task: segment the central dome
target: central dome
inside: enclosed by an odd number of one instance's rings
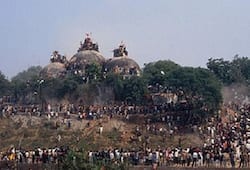
[[[90,39],[89,34],[87,34],[87,36],[84,41],[84,43],[80,42],[80,47],[75,55],[71,58],[67,67],[67,69],[74,73],[75,74],[84,75],[86,70],[85,71],[87,65],[93,64],[97,64],[101,66],[102,66],[105,61],[105,58],[99,53],[99,49],[98,44],[93,42],[91,38]]]
[[[74,64],[74,63],[85,64],[89,64],[96,63],[100,64],[104,63],[105,59],[99,52],[92,50],[83,50],[85,51],[81,51],[77,53],[71,58],[69,62]]]
[[[97,64],[101,66],[102,66],[105,61],[105,58],[98,52],[94,50],[82,50],[84,51],[80,51],[73,56],[70,60],[67,68],[73,72],[74,74],[78,74],[83,75],[85,74],[85,69],[87,65],[93,64]]]

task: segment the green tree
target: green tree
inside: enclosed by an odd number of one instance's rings
[[[61,167],[62,169],[73,170],[80,170],[78,169],[85,170],[98,170],[102,169],[113,170],[124,170],[128,169],[127,165],[124,163],[116,162],[118,163],[112,163],[114,162],[107,160],[109,159],[103,160],[94,159],[91,161],[90,162],[88,158],[86,152],[78,152],[72,151],[70,150],[67,154],[62,160],[62,164]]]
[[[232,61],[226,61],[222,58],[218,59],[214,59],[210,58],[207,64],[208,69],[216,75],[223,83],[224,84],[229,85],[233,83],[243,83],[247,82],[249,85],[250,79],[250,60],[246,57],[238,57],[238,55],[236,55]]]
[[[182,90],[184,94],[184,96],[187,100],[187,102],[191,102],[191,104],[195,107],[193,108],[200,109],[205,108],[212,113],[218,109],[222,101],[222,98],[220,90],[221,90],[221,86],[218,80],[209,70],[202,68],[183,67],[178,69],[171,72],[166,80],[166,84],[176,90]]]
[[[33,79],[37,79],[39,76],[40,72],[42,69],[42,67],[40,66],[32,66],[30,67],[26,70],[23,71],[19,73],[11,79],[13,80],[11,81],[14,81],[27,82]]]
[[[210,58],[208,63],[207,64],[207,68],[212,72],[225,84],[230,84],[235,81],[233,79],[232,72],[231,63],[228,61],[224,61],[224,59],[222,58],[218,59],[214,59]]]
[[[170,71],[177,69],[180,67],[179,65],[169,60],[165,60],[161,61],[162,60],[155,62],[147,64],[145,66],[143,70],[143,78],[145,79],[146,83],[150,85],[154,85],[158,84],[160,85],[164,85],[165,81],[166,78]]]
[[[123,95],[124,81],[120,75],[119,74],[109,73],[108,73],[106,77],[106,79],[104,79],[104,85],[111,87],[112,87],[115,95],[115,100],[120,101],[124,100],[123,99]]]
[[[1,70],[0,72],[0,97],[4,95],[10,95],[10,89],[11,91],[10,87],[10,83],[6,78],[4,74],[2,74]]]
[[[233,60],[232,62],[232,66],[234,67],[235,72],[233,72],[236,78],[234,79],[240,78],[241,82],[246,82],[250,83],[250,59],[249,59],[246,57],[238,57],[238,55],[236,55]]]
[[[64,95],[69,95],[70,98],[71,94],[73,94],[77,88],[78,84],[76,81],[68,79],[64,79],[66,80],[63,80],[61,86],[58,87],[60,88],[58,88],[56,93],[59,98],[62,97],[66,96]]]
[[[170,61],[159,61],[155,63],[150,63],[146,65],[143,71],[143,77],[148,84],[158,89],[157,92],[162,92],[163,94],[167,90],[178,95],[178,100],[175,106],[175,109],[181,108],[183,109],[183,106],[181,106],[181,102],[185,101],[187,105],[184,108],[185,109],[189,119],[186,119],[185,123],[190,123],[195,116],[199,121],[205,120],[201,118],[217,112],[215,111],[219,108],[222,101],[221,91],[221,85],[219,81],[213,73],[207,69],[200,68],[186,67],[182,67]],[[222,73],[223,76],[228,74],[225,68],[230,66],[227,62],[223,63],[223,67],[216,67],[216,73]],[[217,61],[213,61],[213,64],[217,66],[217,62],[221,62],[224,60],[219,60]]]
[[[140,77],[134,76],[129,79],[125,80],[124,79],[122,95],[123,99],[123,101],[127,101],[134,104],[138,104],[140,105],[145,104],[145,96],[147,92],[147,88],[146,84],[142,78]]]
[[[19,73],[11,79],[12,96],[14,97],[15,101],[16,102],[26,104],[37,102],[37,97],[39,84],[37,81],[39,78],[40,70],[41,72],[42,68],[41,66],[33,66]]]
[[[88,64],[85,69],[85,74],[89,81],[92,82],[96,82],[100,81],[102,73],[102,69],[100,65],[101,64],[95,63],[91,63],[93,64]]]
[[[12,88],[12,93],[15,100],[15,102],[19,102],[24,103],[26,102],[25,98],[26,98],[28,91],[27,85],[26,82],[14,81],[11,82]]]
[[[63,79],[55,78],[45,79],[43,84],[40,84],[40,88],[43,88],[40,90],[42,94],[41,95],[45,98],[52,98],[59,99],[59,100],[66,96],[68,97],[72,97],[70,96],[73,95],[77,88],[79,84],[78,83],[78,82],[73,79],[72,79],[70,77]]]

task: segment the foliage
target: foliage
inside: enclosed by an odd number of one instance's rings
[[[144,104],[144,98],[147,92],[147,88],[143,78],[134,76],[129,79],[124,80],[123,85],[122,93],[123,101],[126,101],[130,103],[131,104],[137,104],[141,105]]]
[[[224,84],[229,85],[233,83],[243,83],[245,82],[249,84],[250,80],[250,60],[246,57],[238,57],[238,55],[236,55],[232,61],[226,61],[222,58],[218,59],[214,59],[210,58],[207,64],[208,69],[216,75]]]
[[[202,99],[206,106],[210,106],[212,105],[218,107],[222,99],[220,92],[221,86],[216,78],[209,70],[200,68],[182,67],[178,65],[171,61],[159,61],[147,64],[144,69],[143,76],[146,82],[150,85],[156,86],[160,86],[171,91],[178,94],[181,90],[184,94],[178,96],[179,98],[182,97],[185,99],[191,98],[189,100],[196,98]],[[217,72],[220,73],[220,71]]]
[[[66,79],[71,80],[77,82],[78,84],[82,84],[86,82],[85,81],[83,77],[77,74],[65,74],[67,75],[63,78]]]
[[[16,98],[20,98],[26,101],[26,96],[36,92],[41,99],[50,98],[54,98],[60,100],[63,98],[72,99],[75,101],[83,96],[94,96],[90,91],[95,92],[96,86],[102,85],[112,87],[114,92],[116,101],[123,101],[139,105],[145,104],[145,98],[148,94],[148,86],[157,86],[169,89],[172,92],[178,93],[179,91],[183,91],[182,95],[178,94],[179,99],[184,99],[193,102],[198,107],[217,108],[221,102],[220,85],[217,79],[213,75],[210,70],[224,82],[229,83],[235,81],[241,81],[245,79],[249,79],[249,58],[236,58],[231,62],[225,61],[222,59],[210,59],[208,65],[209,70],[202,68],[181,67],[181,66],[169,60],[153,62],[145,65],[143,72],[142,77],[132,76],[127,79],[118,74],[108,73],[103,80],[102,77],[102,67],[98,64],[93,64],[87,65],[86,70],[87,84],[84,78],[78,75],[68,75],[62,79],[58,78],[44,79],[42,83],[40,79],[35,76],[40,67],[31,67],[26,71],[20,73],[15,77],[11,81],[13,93]],[[4,77],[2,74],[0,84],[3,88],[1,90],[8,87],[8,80],[4,81]],[[31,72],[35,72],[32,75]]]
[[[35,76],[28,81],[24,81],[17,79],[11,81],[12,94],[16,102],[21,102],[19,103],[27,104],[33,100],[37,97],[39,84],[38,80],[37,80]]]
[[[147,92],[146,83],[145,83],[143,78],[135,76],[133,76],[128,79],[123,79],[120,75],[116,74],[108,74],[105,80],[105,84],[108,86],[109,86],[113,87],[115,95],[115,99],[118,101],[125,101],[130,103],[131,104],[143,104],[144,100],[144,96],[145,96]]]
[[[182,90],[185,98],[195,103],[201,103],[210,109],[213,108],[218,108],[222,100],[222,97],[220,91],[221,87],[219,82],[218,81],[215,76],[206,69],[200,68],[182,67],[171,72],[167,78],[166,81],[166,85],[176,91],[178,90]]]
[[[62,79],[55,79],[57,78],[48,79],[44,80],[44,84],[40,84],[40,93],[44,93],[42,95],[49,97],[60,99],[66,96],[67,95],[72,95],[76,90],[78,86],[78,82],[77,82],[69,77],[68,78]]]
[[[10,93],[10,83],[2,73],[0,71],[0,97],[4,95],[9,95]]]
[[[36,94],[38,94],[38,89],[39,83],[37,82],[41,68],[42,70],[41,66],[32,66],[26,70],[17,74],[15,77],[13,77],[10,83],[10,85],[13,98],[14,96],[14,101],[17,102],[25,104],[27,104],[31,102],[36,100]]]
[[[77,89],[78,83],[73,80],[67,79],[63,80],[62,81],[61,86],[59,86],[56,92],[58,98],[62,98],[63,97],[67,94],[69,95],[73,93],[75,93],[73,92]]]
[[[124,170],[128,169],[125,164],[120,164],[122,163],[116,164],[108,160],[102,160],[94,159],[91,161],[90,161],[85,157],[87,157],[87,153],[81,152],[76,152],[71,150],[71,151],[68,152],[66,156],[62,161],[62,169],[73,170],[79,170],[77,169],[86,170],[97,170],[102,169],[115,170],[119,169],[120,170]]]
[[[57,93],[57,89],[59,89],[62,83],[62,80],[61,79],[51,78],[49,79],[43,79],[42,83],[39,83],[39,96],[42,98],[54,98],[59,97]],[[61,94],[60,95],[61,97]]]
[[[169,73],[169,72],[174,70],[180,67],[179,65],[169,60],[160,61],[162,60],[155,62],[147,64],[145,66],[143,70],[143,76],[146,81],[147,81],[147,84],[152,85],[161,84],[159,85],[164,85],[165,78]]]
[[[187,117],[204,117],[205,114],[214,113],[219,107],[222,101],[221,91],[221,85],[220,83],[213,73],[211,73],[208,69],[188,67],[182,67],[170,61],[159,61],[155,63],[148,63],[144,69],[143,77],[148,84],[151,92],[155,93],[173,93],[178,96],[178,100],[175,105],[175,109],[183,109],[187,111]],[[184,123],[188,123],[188,119],[187,121]]]
[[[15,99],[16,102],[17,100],[17,99],[23,103],[25,97],[27,92],[27,88],[26,83],[17,81],[15,82],[10,83],[12,84],[12,87],[13,95]]]
[[[104,78],[104,83],[106,86],[113,87],[113,88],[115,95],[115,100],[121,101],[123,98],[122,94],[123,96],[122,90],[123,92],[124,85],[122,77],[118,74],[109,73],[109,75],[108,73],[105,80]]]
[[[96,63],[91,63],[93,64],[88,64],[85,69],[86,75],[86,76],[90,82],[97,81],[95,82],[100,81],[102,73],[101,72],[102,70],[100,64]]]
[[[38,78],[41,70],[42,70],[42,67],[40,66],[32,66],[30,67],[26,70],[23,71],[19,73],[11,79],[13,80],[11,81],[14,81],[27,82],[31,80],[31,79]]]

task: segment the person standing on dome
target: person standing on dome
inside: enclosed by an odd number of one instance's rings
[[[120,56],[127,56],[128,54],[127,49],[126,51],[126,47],[123,41],[121,41],[121,45],[120,43],[119,48]]]
[[[87,50],[91,50],[93,45],[92,43],[92,39],[90,38],[90,34],[88,33],[86,33],[86,37],[84,41],[84,45],[86,49]]]

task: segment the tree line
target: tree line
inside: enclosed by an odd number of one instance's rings
[[[241,57],[235,56],[232,61],[227,61],[221,58],[219,59],[208,59],[207,68],[199,68],[181,66],[170,60],[162,60],[145,64],[140,77],[134,76],[125,79],[120,75],[112,73],[102,74],[101,67],[95,64],[89,65],[86,69],[86,74],[88,77],[88,82],[85,77],[71,74],[67,75],[63,78],[52,78],[42,79],[39,74],[43,67],[38,66],[33,66],[24,71],[19,73],[10,80],[7,80],[5,76],[0,72],[0,97],[7,96],[11,96],[11,101],[17,103],[28,104],[33,103],[37,103],[48,98],[53,98],[57,100],[65,99],[76,101],[83,95],[94,98],[98,93],[98,87],[110,87],[114,94],[114,101],[119,102],[125,102],[130,104],[141,105],[149,104],[150,100],[150,95],[157,93],[169,93],[169,92],[177,94],[179,100],[185,101],[199,109],[208,109],[217,110],[219,107],[222,101],[221,89],[222,85],[228,85],[236,82],[249,84],[250,80],[250,60],[246,57]]]

